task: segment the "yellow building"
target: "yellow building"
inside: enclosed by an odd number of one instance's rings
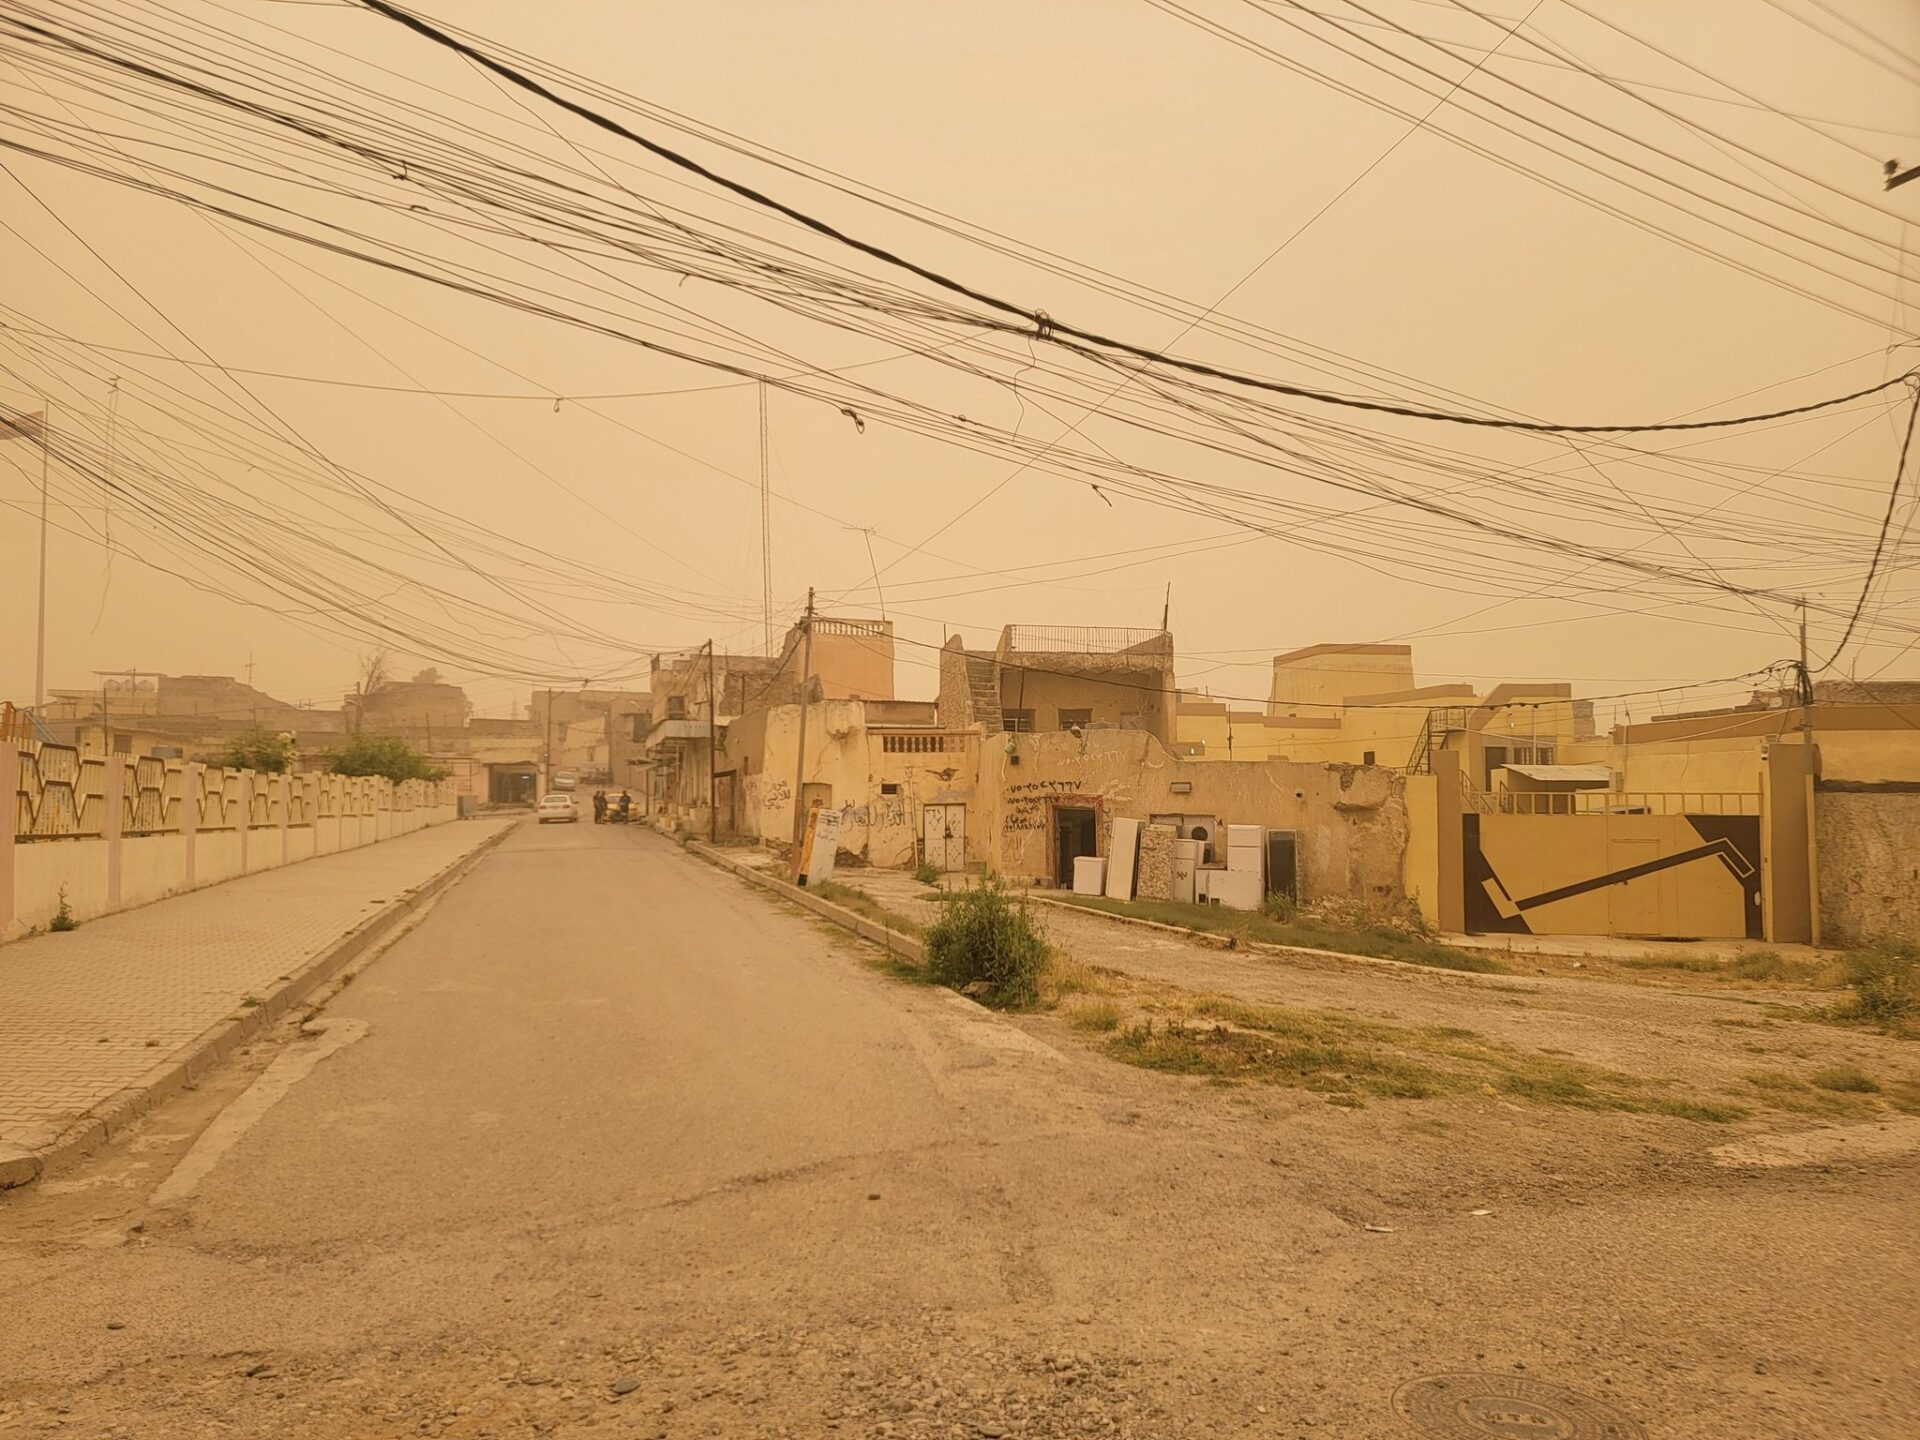
[[[1459,749],[1472,752],[1468,771],[1482,787],[1493,784],[1493,773],[1508,764],[1555,764],[1584,737],[1591,712],[1561,683],[1500,685],[1482,695],[1466,684],[1417,686],[1410,645],[1370,644],[1318,644],[1273,657],[1270,694],[1264,712],[1233,708],[1198,695],[1184,695],[1175,713],[1175,751],[1188,759],[1276,759],[1422,770],[1435,749]]]

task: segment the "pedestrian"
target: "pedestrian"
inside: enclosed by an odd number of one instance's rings
[[[596,790],[593,795],[592,800],[594,811],[595,823],[604,823],[608,802],[605,790]]]
[[[623,789],[617,801],[618,818],[622,822],[627,822],[630,818],[631,797],[629,792]]]

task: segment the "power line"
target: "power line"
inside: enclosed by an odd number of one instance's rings
[[[1064,343],[1063,336],[1146,362],[1298,399],[1409,418],[1536,433],[1615,434],[1728,428],[1822,410],[1878,393],[1904,381],[1904,376],[1849,395],[1757,415],[1663,424],[1570,424],[1467,415],[1338,395],[1171,356],[1068,323],[995,296],[848,233],[749,186],[728,178],[592,109],[567,99],[538,81],[384,0],[360,0],[361,4],[588,122],[638,145],[654,155],[870,257],[909,272],[930,283],[1032,325],[1034,339]]]

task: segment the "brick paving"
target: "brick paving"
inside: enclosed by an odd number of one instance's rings
[[[74,932],[36,936],[0,947],[0,1143],[31,1150],[46,1146],[75,1119],[130,1086],[219,1021],[298,972],[386,902],[428,880],[512,822],[488,819],[448,823],[384,842],[280,868],[90,921]]]

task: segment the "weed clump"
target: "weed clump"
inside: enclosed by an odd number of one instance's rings
[[[1049,949],[1027,906],[1010,895],[1005,888],[992,881],[956,894],[924,938],[928,973],[936,982],[958,990],[978,986],[983,1000],[1002,1008],[1026,1008],[1037,1004],[1049,957]]]
[[[1854,995],[1841,1012],[1842,1018],[1854,1019],[1891,1028],[1902,1028],[1920,1018],[1920,948],[1910,942],[1883,940],[1850,953],[1845,959],[1845,983]]]
[[[935,887],[939,885],[942,877],[942,872],[926,861],[921,861],[916,867],[913,873],[916,881],[924,886]]]
[[[51,932],[69,932],[78,928],[80,922],[73,914],[68,900],[66,886],[61,886],[58,893],[58,907],[48,926]]]

